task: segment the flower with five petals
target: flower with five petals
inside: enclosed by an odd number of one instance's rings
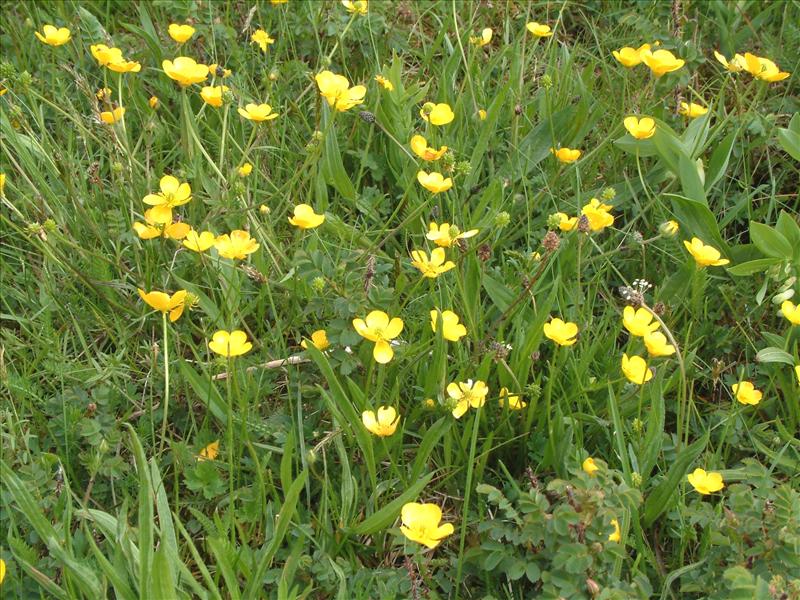
[[[372,310],[365,319],[355,318],[352,323],[358,334],[369,341],[374,342],[373,357],[375,361],[381,364],[385,364],[391,361],[394,354],[390,342],[401,334],[404,324],[400,318],[390,318],[384,311]]]

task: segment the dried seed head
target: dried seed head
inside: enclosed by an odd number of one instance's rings
[[[554,231],[548,231],[544,237],[542,243],[543,248],[547,251],[550,252],[557,250],[560,244],[560,238],[558,234]]]
[[[479,259],[483,262],[487,262],[491,257],[492,252],[491,247],[487,244],[483,244],[478,248],[477,255]]]
[[[590,230],[590,226],[588,218],[586,215],[580,215],[577,222],[577,230],[583,233],[588,233]]]
[[[360,110],[359,115],[361,119],[368,123],[374,123],[376,122],[376,118],[374,114],[368,111],[361,111]]]

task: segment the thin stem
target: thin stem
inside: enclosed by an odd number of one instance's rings
[[[162,312],[163,338],[164,366],[164,387],[163,410],[161,433],[161,438],[159,454],[162,453],[165,445],[169,403],[169,369],[168,332],[167,311]]]
[[[469,504],[471,497],[472,482],[480,420],[483,408],[479,406],[474,420],[469,459],[467,467],[466,484],[463,507],[461,522],[459,546],[459,557],[457,563],[457,569],[455,582],[456,600],[460,599],[460,585],[464,560],[463,560],[466,538],[466,532],[469,514]]]

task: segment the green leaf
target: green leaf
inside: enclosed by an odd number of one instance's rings
[[[139,537],[138,541],[139,553],[139,565],[140,599],[145,600],[153,595],[149,593],[149,582],[151,581],[153,566],[154,525],[152,489],[149,471],[143,448],[135,431],[129,423],[124,423],[129,435],[138,478],[138,493],[139,497],[138,520]]]
[[[679,174],[683,191],[685,196],[703,205],[707,206],[707,202],[704,185],[699,173],[697,163],[684,155],[681,155],[679,159]]]
[[[775,229],[761,223],[750,221],[750,236],[751,240],[761,252],[772,257],[790,260],[793,254],[793,250],[791,245],[785,237]]]
[[[756,273],[763,272],[773,265],[783,262],[781,259],[775,258],[765,258],[750,261],[727,268],[728,273],[734,276],[748,276]]]
[[[705,190],[710,191],[714,186],[724,175],[727,169],[732,150],[737,136],[737,132],[731,132],[717,145],[709,161],[706,173]]]
[[[759,351],[756,356],[756,361],[762,363],[781,363],[790,365],[794,365],[794,360],[791,354],[777,347],[766,347]]]
[[[357,194],[352,182],[345,169],[342,159],[342,154],[339,148],[334,125],[331,121],[333,117],[329,116],[323,119],[323,123],[327,128],[324,137],[324,154],[322,164],[322,168],[326,181],[330,184],[347,200],[355,202]],[[325,114],[330,115],[326,110]]]
[[[227,422],[227,413],[226,402],[222,397],[220,393],[213,383],[210,377],[201,377],[192,367],[190,363],[182,359],[179,363],[181,375],[190,385],[195,394],[203,401],[212,413],[220,422],[224,426]]]
[[[396,519],[400,512],[403,505],[416,499],[433,477],[435,473],[430,473],[417,481],[402,494],[397,498],[379,510],[372,514],[350,531],[357,535],[369,535],[386,528]]]
[[[705,204],[685,197],[673,194],[665,194],[666,197],[670,198],[675,216],[688,231],[692,235],[701,239],[704,243],[713,245],[724,254],[728,254],[728,246],[721,235],[714,215]]]
[[[782,148],[795,160],[800,161],[800,113],[795,113],[789,124],[789,128],[784,129],[780,127],[777,131],[778,140]]]
[[[150,583],[150,598],[177,598],[176,593],[177,593],[175,579],[167,557],[167,552],[166,548],[162,546],[155,552],[153,560],[153,566]]]

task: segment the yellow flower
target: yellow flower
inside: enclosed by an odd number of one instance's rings
[[[119,73],[140,72],[141,70],[141,64],[136,61],[129,61],[123,59],[123,60],[111,62],[105,66],[112,71]]]
[[[656,125],[654,120],[649,117],[644,117],[640,119],[634,116],[629,116],[624,119],[624,126],[631,136],[637,139],[647,139],[653,136],[656,130]]]
[[[429,122],[433,125],[439,126],[448,124],[454,120],[455,115],[448,103],[440,103],[436,104],[430,103],[426,103],[420,111],[420,115],[424,120]]]
[[[215,441],[210,443],[202,449],[199,453],[197,457],[198,461],[211,460],[215,460],[218,455],[220,446],[219,439]]]
[[[4,196],[4,190],[6,179],[6,174],[4,173],[0,173],[0,197]]]
[[[124,116],[126,108],[120,106],[110,111],[104,111],[100,112],[100,119],[103,123],[111,125],[116,123],[122,120]]]
[[[527,406],[527,402],[521,401],[519,395],[512,395],[506,387],[500,388],[499,401],[500,406],[502,407],[507,405],[510,410],[522,410]]]
[[[289,1],[287,0],[270,0],[271,4],[275,6],[277,5],[284,4],[285,4]]]
[[[98,62],[99,66],[106,66],[110,63],[115,62],[122,62],[124,59],[122,55],[122,51],[118,48],[114,47],[109,47],[104,44],[97,44],[89,46],[92,55]]]
[[[798,365],[794,367],[795,374],[798,381],[798,385],[800,385],[800,365]]]
[[[441,312],[442,330],[442,335],[445,340],[457,342],[462,337],[466,335],[467,331],[464,325],[460,323],[458,315],[452,311],[446,310]],[[431,325],[434,334],[437,330],[437,322],[439,319],[440,312],[435,309],[430,311]]]
[[[446,261],[445,249],[438,247],[431,252],[429,261],[427,253],[423,250],[413,250],[411,253],[412,260],[411,264],[421,272],[424,277],[431,278],[435,278],[455,267],[455,263],[451,261]]]
[[[749,53],[745,53],[744,57],[746,70],[755,77],[764,81],[770,82],[777,82],[785,79],[789,77],[790,73],[781,71],[774,62],[766,58],[759,57]]]
[[[630,382],[641,385],[652,379],[653,373],[648,367],[646,361],[641,357],[635,355],[629,358],[625,352],[622,357],[622,371]]]
[[[168,30],[169,36],[175,41],[182,44],[189,40],[195,34],[195,29],[191,26],[187,24],[176,24],[174,23],[169,25]]]
[[[391,81],[381,75],[376,75],[374,79],[378,83],[385,89],[390,92],[394,90],[394,86]]]
[[[362,411],[362,421],[366,429],[375,435],[381,437],[387,437],[393,435],[399,423],[400,417],[395,409],[389,406],[382,406],[378,408],[377,413],[373,411]]]
[[[6,565],[4,560],[0,558],[0,583],[1,585],[5,577],[6,571]]]
[[[200,233],[192,229],[187,234],[183,242],[183,246],[190,250],[200,253],[204,252],[215,245],[216,237],[211,231],[204,231]]]
[[[0,86],[0,97],[1,97],[6,94],[8,90],[6,87]]]
[[[230,332],[223,330],[219,330],[213,334],[212,340],[208,344],[209,348],[215,353],[225,357],[235,357],[248,353],[252,348],[252,343],[248,341],[246,333],[240,330]]]
[[[426,189],[435,194],[449,190],[454,183],[450,177],[444,178],[442,174],[438,172],[426,173],[428,172],[422,170],[418,172],[417,177],[418,182]]]
[[[346,111],[363,102],[366,92],[366,86],[360,85],[351,87],[346,77],[325,70],[315,76],[315,80],[322,95],[331,107],[340,112]]]
[[[691,474],[687,475],[687,479],[697,492],[703,495],[710,494],[720,490],[724,487],[723,479],[721,474],[716,472],[707,472],[701,468],[697,468]]]
[[[454,526],[450,523],[440,524],[442,516],[442,511],[436,504],[428,503],[423,504],[417,503],[406,503],[401,510],[401,519],[403,524],[400,528],[405,537],[412,541],[422,544],[431,549],[435,548],[443,539],[454,532]]]
[[[601,204],[596,198],[592,198],[589,203],[584,206],[581,214],[587,217],[589,227],[591,231],[600,231],[605,228],[611,226],[614,222],[614,216],[608,212],[612,207],[609,205]]]
[[[526,25],[527,30],[535,36],[538,37],[548,37],[554,35],[549,25],[541,24],[534,22],[528,22]]]
[[[570,231],[576,227],[578,218],[576,217],[570,217],[565,213],[559,212],[555,214],[560,218],[558,226],[560,230],[566,232]]]
[[[582,468],[585,473],[591,477],[594,477],[599,468],[596,464],[594,459],[591,457],[589,457],[584,460],[582,464]]]
[[[267,52],[268,46],[274,43],[275,39],[271,38],[269,34],[265,31],[261,29],[257,29],[251,36],[251,43],[256,43],[260,48],[263,52]]]
[[[580,157],[582,153],[579,149],[572,149],[563,147],[558,149],[552,148],[551,147],[550,151],[559,161],[565,164],[570,164],[576,162]]]
[[[316,214],[311,206],[304,204],[300,204],[294,207],[294,216],[289,218],[289,223],[302,229],[309,229],[316,228],[324,222],[325,218],[324,214]]]
[[[250,254],[256,251],[260,246],[253,237],[251,238],[249,232],[241,230],[234,230],[229,234],[225,234],[216,238],[214,245],[221,256],[231,259],[244,259]]]
[[[478,47],[482,47],[487,45],[491,42],[492,38],[493,32],[491,28],[484,28],[479,36],[470,36],[470,43]]]
[[[137,288],[140,296],[144,302],[154,309],[164,313],[169,312],[169,320],[173,322],[180,318],[187,304],[187,290],[180,290],[171,295],[160,291],[156,291],[146,292],[140,288]],[[190,299],[188,303],[192,303]]]
[[[761,400],[763,395],[761,391],[756,389],[751,381],[744,381],[732,385],[732,390],[736,398],[740,403],[748,405],[757,405]]]
[[[663,223],[659,226],[659,230],[661,234],[667,237],[673,237],[678,233],[679,229],[679,225],[675,220],[670,220]]]
[[[375,361],[381,364],[385,364],[391,361],[394,354],[390,342],[401,334],[404,325],[402,320],[396,317],[391,319],[384,311],[374,310],[367,315],[365,319],[355,318],[352,323],[357,333],[362,337],[376,343],[372,353]]]
[[[800,305],[796,305],[789,300],[785,300],[781,305],[781,312],[786,319],[790,321],[794,325],[800,325]]]
[[[428,146],[426,139],[420,135],[414,135],[410,141],[410,147],[415,154],[426,161],[435,161],[442,157],[447,150],[447,146],[441,146],[438,151]]]
[[[686,116],[690,118],[695,118],[703,115],[707,113],[708,109],[700,104],[692,103],[680,102],[679,114]]]
[[[209,68],[209,73],[213,76],[224,78],[229,77],[232,73],[232,71],[223,67],[223,66],[216,63],[208,64]]]
[[[668,50],[663,49],[657,50],[653,52],[648,49],[641,53],[642,62],[649,67],[656,77],[660,77],[667,73],[675,71],[684,66],[685,61],[676,57],[673,53]]]
[[[543,328],[544,334],[547,338],[562,346],[570,346],[576,343],[577,340],[578,328],[576,324],[572,322],[566,322],[559,318],[554,318],[549,322],[544,324]]]
[[[747,68],[747,64],[744,57],[737,53],[729,62],[720,52],[714,51],[714,56],[728,71],[736,73],[741,71]]]
[[[354,14],[362,15],[367,15],[368,11],[368,0],[341,0],[342,5],[344,6],[349,13]]]
[[[670,356],[676,352],[675,347],[667,342],[667,337],[662,333],[657,331],[655,332],[645,334],[643,339],[649,355],[655,357]]]
[[[455,418],[459,418],[465,414],[470,406],[474,408],[478,408],[484,405],[486,397],[488,393],[488,388],[484,382],[479,380],[474,382],[471,379],[466,382],[455,382],[448,384],[446,390],[448,395],[455,403],[451,413]]]
[[[693,237],[691,242],[683,240],[684,245],[695,260],[699,267],[714,266],[722,266],[731,262],[727,259],[722,259],[720,252],[711,246],[705,245],[699,238]]]
[[[167,76],[176,81],[182,86],[186,86],[203,82],[207,79],[209,72],[209,66],[197,63],[194,59],[182,56],[177,58],[173,61],[167,60],[162,61],[162,67]]]
[[[37,31],[34,32],[36,37],[43,43],[56,47],[67,43],[71,37],[71,33],[69,29],[64,27],[58,28],[52,25],[47,24],[43,26],[43,35]]]
[[[242,117],[255,122],[262,122],[271,120],[276,118],[280,115],[273,113],[270,105],[266,104],[261,104],[257,105],[249,102],[244,108],[238,108],[238,112]]]
[[[156,110],[159,105],[159,101],[158,97],[152,95],[148,101],[150,108]]]
[[[253,165],[248,162],[246,162],[239,167],[237,171],[240,177],[246,177],[250,175],[253,169]]]
[[[484,109],[479,109],[478,112],[478,116],[481,121],[485,120],[487,117],[487,111]]]
[[[144,203],[151,206],[164,206],[169,208],[173,208],[187,203],[192,199],[190,186],[187,182],[181,183],[176,177],[169,175],[164,175],[160,180],[159,185],[161,192],[156,194],[148,194],[143,200]]]
[[[616,519],[612,519],[611,524],[615,530],[608,536],[608,541],[615,542],[621,542],[621,533],[618,520]]]
[[[653,320],[653,315],[650,311],[643,307],[635,309],[631,306],[625,306],[623,313],[623,326],[634,336],[643,337],[650,333],[658,330],[660,326],[658,322]]]
[[[642,53],[650,50],[650,44],[643,44],[637,49],[630,47],[624,47],[617,51],[612,51],[614,58],[624,66],[630,68],[637,66],[642,62]]]
[[[427,239],[434,242],[437,246],[449,248],[456,244],[457,240],[470,238],[478,234],[479,229],[473,229],[462,233],[456,226],[448,223],[442,223],[440,226],[432,221],[429,225],[429,230],[426,236]]]
[[[311,335],[311,342],[313,346],[317,349],[321,351],[325,351],[330,345],[326,332],[324,329],[314,331]],[[301,346],[305,349],[309,348],[305,339],[301,341]]]
[[[187,223],[179,222],[173,222],[171,208],[161,205],[152,208],[144,212],[145,224],[136,221],[133,225],[133,227],[139,237],[146,240],[161,237],[178,240],[184,239],[192,228]]]
[[[224,94],[231,89],[223,85],[221,86],[206,86],[202,87],[200,95],[205,102],[210,105],[217,108],[222,106]]]

